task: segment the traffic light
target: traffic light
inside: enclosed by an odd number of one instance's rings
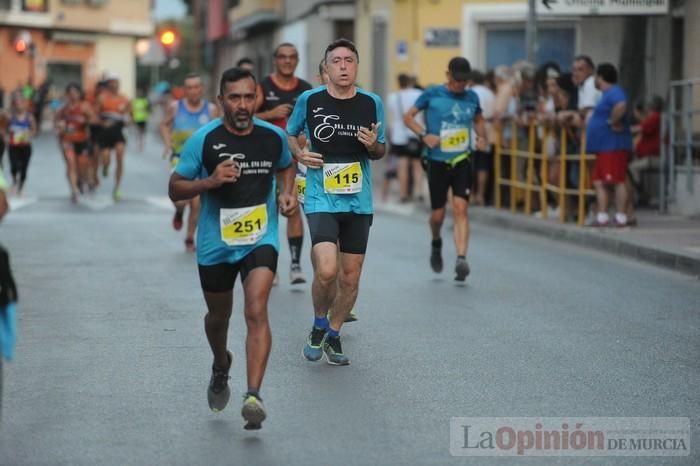
[[[31,53],[33,44],[31,35],[27,30],[22,30],[17,33],[14,40],[13,47],[16,53],[23,55],[27,53]]]
[[[17,39],[14,44],[15,51],[20,54],[22,54],[26,52],[28,48],[28,46],[26,42],[22,39]]]
[[[163,46],[167,47],[171,47],[174,45],[176,36],[175,37],[175,33],[171,30],[166,30],[161,33],[160,37],[160,41]]]
[[[159,39],[164,51],[167,58],[171,58],[177,45],[178,37],[175,31],[171,29],[164,29],[160,34]]]

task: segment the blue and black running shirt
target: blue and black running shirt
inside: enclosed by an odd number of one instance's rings
[[[280,128],[266,122],[253,118],[254,130],[247,136],[238,136],[228,131],[219,118],[199,129],[187,140],[175,171],[183,177],[191,180],[208,178],[215,170],[217,165],[231,158],[241,166],[241,176],[236,182],[224,184],[218,188],[202,193],[197,235],[197,256],[199,265],[213,265],[221,263],[237,263],[256,247],[268,244],[279,250],[275,173],[290,166],[291,160],[286,135]]]
[[[304,209],[307,214],[322,212],[334,213],[341,212],[351,212],[359,214],[373,214],[372,190],[370,160],[367,148],[356,138],[361,126],[371,129],[371,124],[382,123],[378,131],[378,143],[384,144],[384,110],[382,100],[376,95],[358,88],[355,96],[349,99],[338,99],[331,96],[326,87],[322,86],[305,92],[299,97],[287,124],[287,132],[294,137],[304,132],[311,143],[311,151],[323,154],[324,165],[322,169],[308,168],[304,204]]]
[[[473,143],[474,135],[473,123],[475,118],[482,113],[478,96],[473,90],[466,90],[461,93],[452,93],[444,84],[427,88],[419,97],[414,104],[417,109],[424,111],[427,133],[440,136],[440,144],[436,147],[429,150],[428,159],[445,162],[470,154]]]

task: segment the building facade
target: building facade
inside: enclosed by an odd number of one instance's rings
[[[6,90],[12,90],[31,79],[36,86],[48,79],[59,89],[63,89],[68,82],[78,82],[87,88],[92,87],[103,73],[110,72],[120,76],[122,92],[133,97],[136,83],[135,43],[138,38],[152,37],[154,27],[151,18],[151,1],[140,0],[0,0],[0,53],[3,65],[0,69],[0,85]],[[14,45],[18,35],[30,35],[34,50],[33,57],[29,51],[22,54],[16,52]]]
[[[300,60],[296,75],[310,81],[314,80],[326,46],[337,37],[355,38],[355,0],[240,0],[227,10],[226,15],[229,24],[227,37],[208,37],[213,54],[212,68],[216,76],[243,57],[249,58],[254,62],[256,76],[263,77],[273,70],[273,53],[276,46],[285,41],[297,46]],[[228,4],[220,0],[213,0],[210,5],[214,4],[218,8],[224,7]],[[218,20],[213,16],[209,22],[211,28]]]

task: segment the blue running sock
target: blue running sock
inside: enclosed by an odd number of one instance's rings
[[[332,328],[333,327],[328,327],[328,331],[327,333],[328,337],[338,337],[339,335],[339,331]]]
[[[314,323],[314,327],[321,329],[325,329],[324,330],[329,328],[329,322],[327,317],[320,318],[316,317],[315,316]]]
[[[252,388],[249,387],[247,393],[246,392],[246,397],[251,395],[256,397],[256,398],[260,399],[258,389]]]

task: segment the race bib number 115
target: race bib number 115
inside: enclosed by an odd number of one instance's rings
[[[323,165],[324,181],[324,192],[332,194],[354,194],[362,191],[362,170],[359,162],[351,163],[328,163]]]

